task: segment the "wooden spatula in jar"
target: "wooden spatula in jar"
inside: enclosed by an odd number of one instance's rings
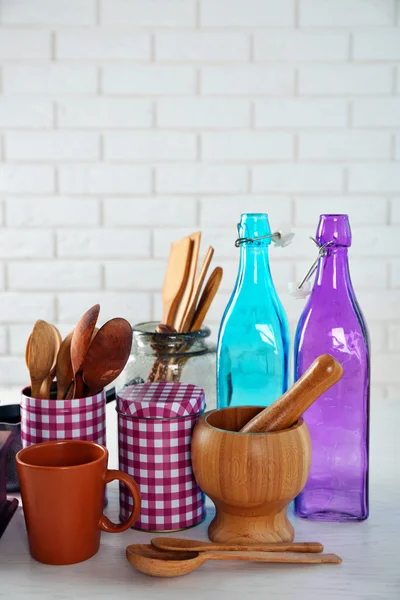
[[[162,292],[163,312],[162,319],[162,323],[169,326],[174,326],[176,314],[181,301],[186,282],[191,265],[192,249],[192,240],[188,237],[172,243],[169,256]]]
[[[189,269],[182,291],[179,304],[176,311],[173,325],[178,332],[184,331],[183,326],[192,295],[197,268],[201,237],[201,232],[197,232],[190,235],[189,238],[192,243],[192,250]],[[172,323],[166,323],[169,325]]]
[[[318,357],[304,374],[294,384],[290,389],[271,405],[262,411],[248,422],[239,432],[243,433],[271,432],[290,428],[312,404],[341,378],[343,373],[343,367],[335,358],[327,353]]]

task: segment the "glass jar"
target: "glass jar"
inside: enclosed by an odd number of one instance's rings
[[[188,383],[204,388],[207,406],[208,410],[216,407],[216,346],[209,339],[211,332],[209,328],[203,327],[198,331],[179,333],[159,333],[155,331],[159,322],[147,322],[138,324],[133,327],[133,339],[131,355],[123,372],[116,382],[117,391],[126,386],[140,383],[162,381]]]

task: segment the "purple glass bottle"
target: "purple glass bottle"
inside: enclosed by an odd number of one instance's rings
[[[355,296],[350,277],[348,261],[348,248],[351,244],[351,231],[347,215],[321,215],[315,240],[321,245],[331,242],[319,260],[313,289],[298,323],[295,340],[295,379],[299,378],[317,356],[328,352],[344,366],[343,378],[315,402],[306,412],[304,416],[310,431],[312,442],[312,461],[310,474],[306,486],[295,501],[295,511],[297,516],[314,520],[335,521],[363,520],[368,517],[369,390],[370,386],[370,359],[368,330]]]

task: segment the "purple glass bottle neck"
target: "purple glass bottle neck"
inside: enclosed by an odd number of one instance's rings
[[[314,289],[337,291],[352,290],[352,286],[349,268],[348,257],[348,248],[341,246],[331,246],[326,249],[326,256],[320,258],[319,261],[314,285]]]
[[[320,246],[328,242],[333,242],[337,246],[342,246],[347,247],[351,246],[352,236],[348,215],[342,214],[321,214],[316,234],[316,240]]]

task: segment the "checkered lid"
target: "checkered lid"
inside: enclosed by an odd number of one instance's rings
[[[128,416],[139,418],[149,418],[153,419],[160,418],[164,419],[182,417],[193,415],[203,411],[205,407],[205,399],[204,390],[191,384],[160,382],[158,383],[150,383],[138,384],[126,387],[119,391],[117,398],[117,407],[119,412]]]

